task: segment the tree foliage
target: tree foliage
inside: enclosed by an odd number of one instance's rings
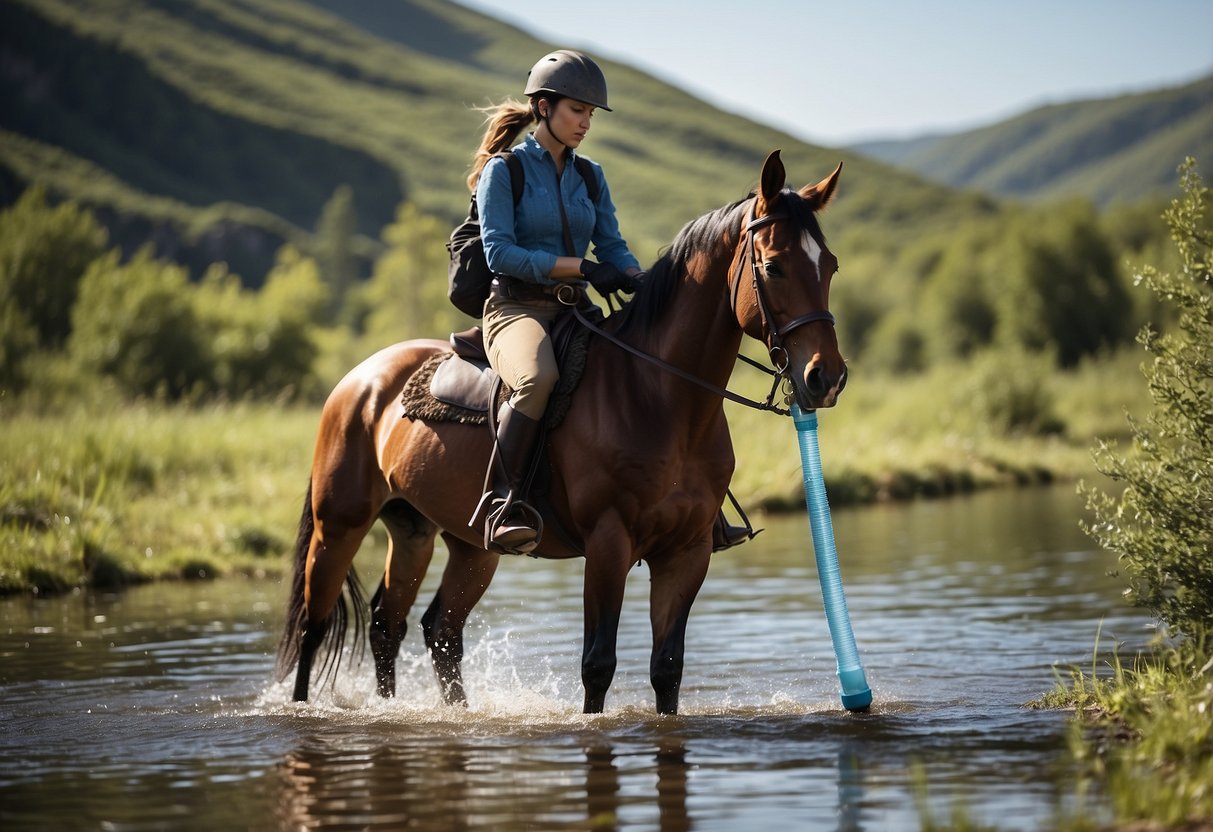
[[[190,284],[183,267],[155,260],[146,248],[125,265],[119,265],[117,251],[93,262],[81,280],[78,303],[73,307],[70,352],[82,369],[113,377],[129,393],[139,395],[163,393],[176,398],[209,381],[210,357],[203,328],[195,309]]]
[[[14,205],[0,213],[0,384],[19,386],[23,379],[23,362],[34,350],[61,348],[71,329],[70,315],[81,277],[90,264],[103,253],[107,244],[107,235],[90,212],[68,201],[52,207],[43,188],[34,187],[27,190]]]
[[[386,248],[375,264],[371,279],[361,289],[361,302],[368,311],[365,320],[365,337],[373,343],[382,345],[410,338],[434,337],[443,338],[451,331],[464,328],[471,322],[449,302],[446,294],[449,257],[444,245],[450,230],[436,219],[423,215],[415,205],[402,203],[393,222],[384,229],[383,238]]]
[[[303,257],[290,247],[285,247],[278,255],[277,263],[259,292],[246,289],[238,276],[216,264],[196,289],[195,304],[207,342],[210,365],[206,389],[231,397],[251,394],[272,396],[309,389],[311,381],[311,369],[317,350],[313,334],[324,314],[328,293],[320,279],[315,261]]]
[[[1210,256],[1213,251],[1213,228],[1206,217],[1210,193],[1201,181],[1191,158],[1180,169],[1183,193],[1164,214],[1183,265],[1178,271],[1164,272],[1147,265],[1139,278],[1157,297],[1175,310],[1175,325],[1164,332],[1148,326],[1137,337],[1152,358],[1143,368],[1153,409],[1141,420],[1130,419],[1133,451],[1125,455],[1109,444],[1101,444],[1095,454],[1100,470],[1124,488],[1117,496],[1088,488],[1088,502],[1096,517],[1087,530],[1106,548],[1117,554],[1126,574],[1134,601],[1152,610],[1176,632],[1193,635],[1213,628],[1213,279]]]

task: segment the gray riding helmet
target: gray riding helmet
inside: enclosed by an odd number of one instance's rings
[[[524,95],[529,97],[539,92],[549,92],[584,102],[600,109],[609,111],[605,76],[597,64],[589,57],[579,52],[561,49],[550,53],[539,60],[529,72]]]

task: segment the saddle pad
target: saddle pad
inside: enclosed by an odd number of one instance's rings
[[[471,381],[476,389],[482,381],[490,386],[495,375],[491,369],[469,364],[451,353],[444,352],[437,354],[426,360],[410,378],[402,391],[401,398],[404,418],[417,419],[434,422],[457,422],[465,424],[486,424],[488,396],[484,394],[482,398],[474,394],[465,394],[460,397],[460,403],[453,404],[436,398],[430,390],[438,369],[448,364],[453,365],[456,369],[446,371],[452,379],[457,377]]]
[[[451,421],[467,424],[486,424],[490,396],[498,375],[485,364],[469,362],[450,352],[441,352],[426,360],[410,378],[402,392],[403,417],[434,422]],[[573,335],[562,357],[560,378],[549,402],[544,421],[549,430],[557,427],[563,420],[571,404],[572,395],[584,371],[588,350],[589,330],[580,327]],[[506,400],[511,392],[503,383],[500,390],[497,406]]]

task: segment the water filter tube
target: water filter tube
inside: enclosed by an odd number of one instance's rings
[[[850,711],[866,711],[871,704],[872,696],[856,646],[841,579],[829,506],[822,475],[817,432],[818,422],[815,410],[805,413],[794,403],[791,410],[798,436],[802,465],[805,496],[826,616],[837,662],[837,674],[840,680],[842,705]]]

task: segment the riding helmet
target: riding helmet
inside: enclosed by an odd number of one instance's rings
[[[553,93],[586,103],[606,111],[612,110],[607,103],[607,86],[603,72],[592,59],[580,52],[562,49],[550,53],[539,60],[529,72],[524,95],[529,96],[543,92]]]

